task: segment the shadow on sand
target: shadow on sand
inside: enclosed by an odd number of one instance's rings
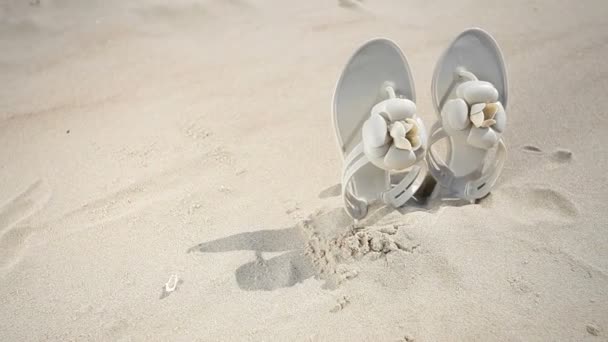
[[[293,227],[276,230],[264,230],[242,233],[199,244],[189,249],[188,252],[216,253],[224,252],[248,250],[255,252],[255,260],[240,266],[235,272],[237,283],[241,289],[252,291],[262,290],[269,291],[285,287],[290,287],[315,275],[313,265],[304,252],[305,241],[300,229],[297,225]],[[286,252],[276,256],[266,259],[262,256],[262,252]]]
[[[248,250],[254,252],[255,260],[242,265],[235,271],[236,281],[241,289],[251,291],[271,291],[279,288],[290,287],[316,275],[315,269],[310,259],[305,252],[307,241],[301,222],[291,227],[275,230],[262,230],[242,233],[198,244],[190,248],[187,252],[220,253]],[[308,219],[314,223],[319,233],[329,237],[345,231],[353,222],[342,208],[337,208],[313,215]],[[457,206],[468,204],[460,201],[433,203],[427,203],[429,188],[419,190],[417,198],[413,198],[407,205],[396,210],[402,215],[416,211],[434,212],[444,205]],[[364,225],[373,225],[387,215],[395,211],[393,207],[381,206],[371,207],[365,220],[358,223]],[[321,191],[318,197],[323,198],[339,196],[339,185],[335,185]],[[263,253],[281,253],[268,259],[264,257]]]

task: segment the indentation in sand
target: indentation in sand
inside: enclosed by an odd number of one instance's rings
[[[570,150],[559,148],[554,152],[552,154],[552,159],[556,161],[561,163],[568,162],[572,160],[573,154]]]
[[[563,163],[571,161],[573,157],[573,153],[569,150],[564,148],[557,148],[555,151],[548,155],[550,159],[552,161],[560,163]],[[542,150],[540,148],[533,145],[525,145],[521,148],[524,152],[529,153],[540,155],[547,156],[547,154]]]
[[[176,196],[192,186],[192,182],[200,178],[200,163],[211,163],[214,159],[220,164],[224,158],[223,154],[218,156],[217,150],[185,163],[176,168],[167,170],[152,177],[141,180],[96,199],[92,200],[46,224],[48,226],[61,225],[75,231],[94,227],[129,216],[159,201]],[[200,204],[187,208],[190,215],[196,210],[200,209]]]
[[[521,294],[530,293],[532,290],[532,284],[522,276],[517,276],[513,277],[509,277],[507,280],[510,285],[512,289],[518,293],[523,293]]]
[[[524,145],[522,148],[522,150],[525,152],[532,153],[536,153],[540,154],[544,152],[538,147],[533,145]]]
[[[50,191],[44,181],[38,180],[30,185],[27,189],[3,205],[0,209],[0,237],[21,221],[27,218],[42,207],[48,200],[50,196]]]
[[[538,222],[548,222],[559,223],[570,222],[579,215],[579,211],[575,204],[570,198],[569,194],[564,190],[558,190],[544,184],[524,184],[519,187],[502,187],[497,190],[490,199],[490,202],[495,202],[498,207],[506,208],[501,213],[509,216],[509,217],[528,224],[532,224]]]
[[[344,296],[339,297],[336,301],[336,303],[330,310],[330,312],[335,313],[336,313],[342,310],[349,304],[350,304],[350,300],[349,297],[344,295]]]
[[[590,334],[594,336],[599,336],[600,334],[600,330],[595,325],[591,324],[587,324],[586,327],[586,331]]]
[[[37,229],[29,225],[23,224],[26,220],[44,207],[48,201],[51,195],[51,191],[47,184],[42,180],[38,180],[30,185],[27,189],[8,202],[0,208],[0,270],[4,272],[11,269],[21,258],[21,252],[26,246],[28,237]]]

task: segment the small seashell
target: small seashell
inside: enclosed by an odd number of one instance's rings
[[[484,116],[483,111],[486,105],[485,103],[479,103],[471,105],[470,118],[471,122],[477,127],[481,126],[484,120]]]
[[[364,124],[362,130],[362,136],[364,144],[371,147],[378,147],[383,145],[387,142],[388,138],[387,133],[387,124],[384,118],[378,114],[372,114],[368,120]]]
[[[403,136],[404,137],[407,131],[406,126],[405,128],[406,123],[402,121],[398,121],[390,124],[389,127],[390,136],[394,138],[399,136]]]
[[[405,129],[406,133],[412,130],[415,126],[415,121],[411,119],[406,119],[403,121],[401,121]]]
[[[496,123],[497,122],[493,119],[488,119],[490,120],[486,120],[482,123],[481,127],[487,128],[490,127]]]
[[[416,135],[418,132],[418,127],[417,122],[413,119],[407,118],[409,119],[405,119],[404,124],[406,128],[408,133],[411,132],[415,133]]]
[[[410,141],[404,137],[398,137],[400,138],[395,138],[394,141],[395,147],[399,148],[397,149],[408,150],[412,150],[412,145]]]
[[[407,129],[402,121],[398,121],[391,125],[390,134],[396,147],[400,149],[408,150],[412,150],[412,145],[406,136]]]
[[[485,103],[476,103],[471,106],[470,114],[475,114],[481,112],[485,109],[486,105]]]
[[[177,275],[172,275],[168,281],[165,285],[165,291],[168,293],[172,292],[176,290],[179,279]]]
[[[498,111],[498,107],[496,103],[488,103],[483,110],[484,116],[484,120],[487,120],[494,119],[494,117],[497,111]]]
[[[471,114],[470,117],[471,122],[476,126],[474,127],[480,127],[483,123],[483,112],[476,112],[478,113]]]
[[[407,129],[406,137],[409,141],[411,144],[411,150],[416,151],[421,145],[422,144],[419,132],[419,128],[415,120],[411,119],[406,119],[406,123],[409,124],[409,129]]]
[[[495,105],[497,106],[497,110],[494,116],[494,119],[496,122],[493,127],[493,129],[500,133],[504,132],[504,131],[506,127],[506,114],[504,109],[501,103],[496,101]]]

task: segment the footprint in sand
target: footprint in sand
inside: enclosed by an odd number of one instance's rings
[[[551,154],[551,158],[555,161],[558,162],[563,163],[571,161],[573,157],[573,153],[570,151],[566,149],[562,149],[560,148]]]
[[[46,222],[43,226],[32,226],[22,222],[38,211],[42,209],[52,194],[46,182],[38,181],[29,186],[26,190],[5,204],[0,209],[0,271],[10,270],[21,258],[21,253],[26,245],[28,237],[34,232],[49,226],[61,226],[65,230],[74,232],[89,229],[133,214],[152,203],[176,196],[181,193],[191,185],[184,179],[194,179],[199,172],[200,158],[163,173],[157,177],[139,182],[87,203],[76,209],[67,213],[55,220]]]
[[[501,211],[501,215],[505,215],[511,218],[522,222],[526,224],[534,224],[540,222],[569,223],[580,214],[575,204],[569,198],[567,192],[550,187],[548,185],[536,184],[526,184],[519,187],[503,187],[494,193],[489,204],[490,205],[508,209]],[[491,202],[497,202],[492,205]]]
[[[56,220],[47,222],[47,225],[63,226],[65,230],[75,232],[101,226],[103,224],[121,219],[129,216],[133,216],[143,209],[155,203],[182,196],[192,185],[192,180],[200,178],[200,163],[205,162],[213,162],[209,159],[216,159],[218,163],[222,163],[215,152],[201,158],[197,158],[161,173],[153,177],[136,182],[118,190],[86,203],[62,216]],[[195,209],[199,209],[201,205],[197,204],[195,206],[185,209],[191,214]]]
[[[0,209],[0,270],[4,271],[11,268],[20,258],[20,251],[24,248],[28,237],[37,229],[31,226],[20,224],[24,221],[43,208],[49,200],[51,193],[50,189],[44,181],[38,180],[32,184],[24,191],[3,205]]]
[[[558,148],[553,152],[549,154],[545,153],[543,150],[536,146],[532,145],[525,145],[520,149],[526,153],[548,156],[551,160],[555,162],[562,163],[570,162],[573,158],[573,154],[570,150],[562,148]]]
[[[535,146],[531,145],[524,145],[522,148],[523,151],[528,153],[541,154],[544,152],[539,148]]]

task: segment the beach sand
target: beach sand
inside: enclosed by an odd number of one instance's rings
[[[0,302],[0,339],[4,341],[76,340],[109,341],[366,341],[547,340],[606,341],[608,337],[608,122],[606,112],[608,85],[608,1],[579,1],[340,1],[214,0],[144,1],[8,0],[0,3]],[[416,84],[418,113],[429,127],[437,119],[431,103],[430,84],[435,61],[459,32],[475,25],[492,33],[503,49],[509,72],[509,123],[505,135],[509,156],[503,173],[492,195],[476,204],[434,202],[426,206],[407,206],[397,211],[382,208],[354,226],[341,207],[339,180],[342,163],[331,122],[330,104],[335,82],[355,48],[374,36],[393,39],[408,57]]]

